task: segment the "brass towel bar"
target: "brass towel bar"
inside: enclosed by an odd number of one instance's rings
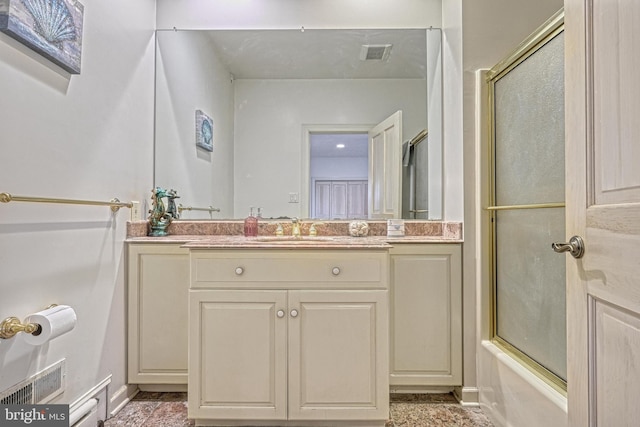
[[[558,208],[565,207],[565,202],[560,202],[558,203],[532,204],[520,205],[493,206],[490,206],[484,209],[491,211],[504,210],[529,209],[552,208]]]
[[[418,144],[424,140],[428,135],[428,133],[427,129],[424,129],[409,141],[409,146],[414,146]]]
[[[123,207],[132,208],[133,203],[129,202],[128,203],[122,202],[116,198],[115,198],[107,202],[101,201],[66,199],[38,197],[20,196],[15,196],[5,192],[0,193],[0,202],[7,203],[14,201],[21,202],[51,203],[64,204],[84,205],[105,206],[110,206],[112,211],[116,212]]]
[[[185,210],[192,211],[206,211],[210,213],[213,212],[220,212],[220,208],[215,208],[211,206],[204,208],[195,207],[187,206],[186,207],[180,204],[178,207],[178,212],[181,213]]]

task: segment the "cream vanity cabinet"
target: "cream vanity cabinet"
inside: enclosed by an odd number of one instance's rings
[[[143,390],[178,391],[186,389],[188,361],[188,325],[189,251],[176,243],[128,243],[128,382],[139,386]]]
[[[392,391],[428,391],[435,386],[458,386],[462,384],[462,325],[461,252],[460,244],[443,243],[423,244],[398,243],[390,250],[391,270],[390,302],[391,306],[390,327],[390,385]]]
[[[283,250],[279,249],[191,249],[191,285],[189,303],[189,417],[196,419],[197,425],[350,425],[383,425],[388,416],[388,250],[332,249]]]

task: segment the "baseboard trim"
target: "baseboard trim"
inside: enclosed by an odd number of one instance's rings
[[[455,387],[447,386],[436,386],[416,385],[404,386],[396,385],[392,385],[389,389],[390,393],[396,393],[400,394],[404,393],[417,394],[432,394],[451,393]]]
[[[153,392],[188,392],[188,384],[138,384],[138,388],[142,391]]]
[[[453,393],[456,398],[462,406],[472,407],[476,407],[480,406],[479,401],[479,389],[476,387],[454,387]]]
[[[137,385],[123,385],[114,393],[109,401],[108,413],[110,418],[116,415],[139,391]]]

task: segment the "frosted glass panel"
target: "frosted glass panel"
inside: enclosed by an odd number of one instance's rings
[[[496,161],[495,166],[496,185],[495,205],[511,205],[559,202],[564,202],[564,44],[563,33],[560,33],[536,52],[515,68],[495,82],[495,109],[494,114]]]
[[[565,257],[552,252],[551,243],[565,241],[565,209],[561,208],[501,211],[496,213],[496,242],[497,308],[497,335],[517,348],[566,381],[566,315],[565,292]]]

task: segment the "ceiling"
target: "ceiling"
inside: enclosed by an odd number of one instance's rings
[[[415,78],[424,79],[426,75],[426,39],[427,29],[401,29],[321,30],[211,30],[210,36],[218,57],[226,66],[236,79],[335,79],[390,78],[410,79]],[[376,60],[362,61],[360,57],[362,45],[382,45],[391,43],[392,47],[388,59],[384,61]]]

